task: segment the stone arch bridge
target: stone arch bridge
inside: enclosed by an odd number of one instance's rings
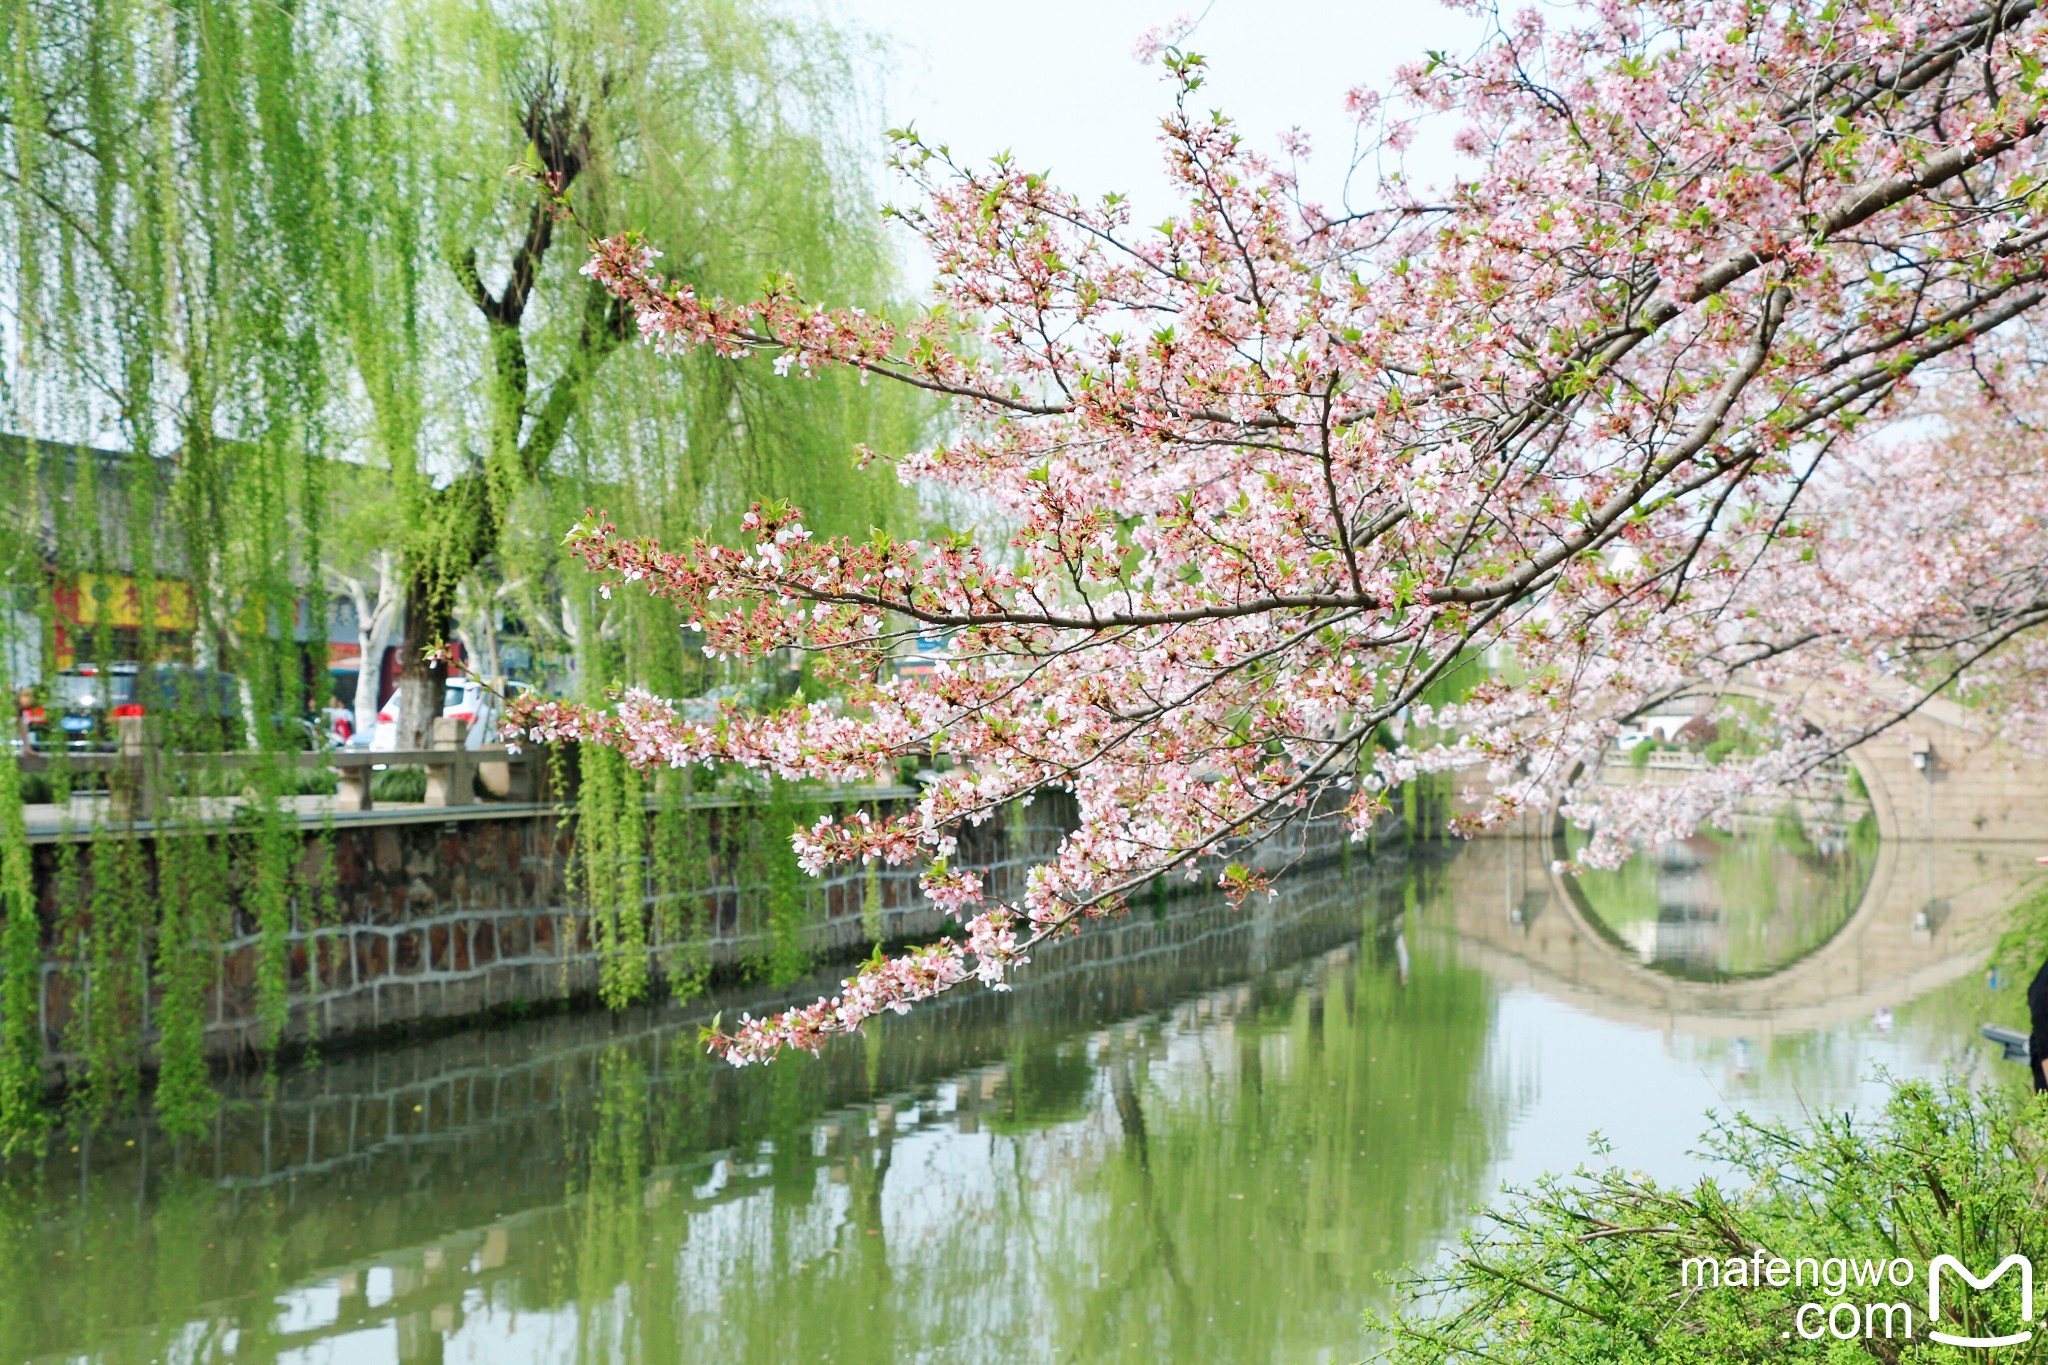
[[[1519,978],[1603,1016],[1706,1035],[1769,1037],[1864,1017],[1982,968],[2012,903],[2038,871],[2034,856],[2048,853],[2048,765],[2003,740],[1982,716],[1938,697],[1896,726],[1850,750],[1847,756],[1861,780],[1881,839],[1869,884],[1842,926],[1811,951],[1769,973],[1717,981],[1680,978],[1651,966],[1589,915],[1583,896],[1555,867],[1562,819],[1554,809],[1512,831],[1517,837],[1474,840],[1449,867],[1459,936],[1492,972],[1510,980]],[[1795,696],[1801,710],[1823,724],[1830,716],[1824,703]],[[1737,683],[1727,691],[1774,701],[1784,697]]]
[[[1927,701],[1901,723],[1849,750],[1848,760],[1862,779],[1881,838],[1888,842],[1908,841],[2025,842],[2048,854],[2048,762],[2028,755],[2001,738],[1992,719],[1966,709],[1944,696]],[[1835,718],[1828,704],[1816,696],[1769,691],[1737,682],[1723,691],[1774,702],[1789,699],[1814,721],[1824,724]]]
[[[1476,839],[1446,866],[1455,933],[1466,950],[1498,980],[1522,982],[1593,1014],[1671,1032],[1767,1040],[1867,1017],[1982,969],[2012,901],[2036,871],[2033,843],[1881,841],[1869,884],[1844,923],[1816,948],[1768,973],[1723,980],[1681,978],[1653,967],[1591,919],[1579,891],[1555,868],[1555,850],[1544,840]],[[2025,1011],[2015,982],[2015,1009]]]

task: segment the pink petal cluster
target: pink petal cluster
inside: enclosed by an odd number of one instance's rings
[[[829,1036],[858,1030],[868,1020],[884,1012],[906,1013],[914,1003],[931,997],[968,978],[962,953],[949,938],[911,950],[895,957],[869,962],[857,975],[842,982],[842,994],[762,1020],[745,1014],[731,1033],[715,1033],[710,1044],[735,1065],[769,1061],[786,1049],[799,1048],[815,1052]]]

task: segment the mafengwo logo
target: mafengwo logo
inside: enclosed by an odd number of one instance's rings
[[[1795,1305],[1785,1338],[1924,1340],[1961,1348],[1991,1349],[2024,1344],[2034,1337],[2032,1264],[2026,1255],[2012,1253],[1981,1277],[1955,1255],[1937,1255],[1925,1268],[1925,1317],[1915,1315],[1918,1298],[1888,1297],[1913,1288],[1922,1278],[1916,1263],[1903,1257],[1885,1261],[1832,1258],[1772,1258],[1760,1249],[1747,1259],[1688,1258],[1681,1263],[1681,1286],[1686,1289],[1812,1288],[1820,1296]]]
[[[2022,1344],[2032,1338],[2033,1306],[2032,1268],[2030,1260],[2022,1254],[2012,1254],[2002,1261],[1986,1277],[1977,1277],[1954,1256],[1938,1255],[1928,1266],[1928,1297],[1929,1339],[1952,1346],[1990,1348]],[[1933,1329],[1932,1325],[1942,1320],[1941,1306],[1942,1278],[1943,1269],[1949,1269],[1974,1289],[1988,1290],[2008,1272],[2017,1268],[2020,1294],[2019,1321],[2030,1325],[2026,1329],[2004,1336],[1961,1336]]]

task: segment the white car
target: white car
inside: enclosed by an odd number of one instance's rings
[[[533,692],[535,688],[522,680],[502,679],[495,695],[474,677],[466,675],[446,683],[441,716],[466,722],[465,747],[475,749],[497,741],[497,725],[503,702]],[[372,751],[387,752],[397,749],[396,734],[398,697],[395,691],[380,707],[368,746]]]

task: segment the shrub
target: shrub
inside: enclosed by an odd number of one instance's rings
[[[1896,1083],[1880,1115],[1825,1114],[1797,1126],[1736,1117],[1710,1130],[1705,1150],[1727,1174],[1673,1187],[1605,1163],[1513,1192],[1455,1252],[1408,1285],[1395,1315],[1368,1321],[1388,1336],[1387,1360],[1403,1365],[1469,1360],[1531,1365],[1575,1362],[1921,1360],[1956,1358],[1923,1343],[1930,1325],[1961,1335],[1983,1334],[1986,1303],[2011,1305],[2013,1275],[1998,1292],[1947,1295],[1940,1324],[1927,1323],[1926,1263],[1948,1253],[1982,1275],[2016,1252],[2039,1264],[2048,1256],[2048,1221],[2041,1217],[2044,1148],[2039,1107],[2019,1092],[1978,1089],[1956,1078],[1942,1083]],[[1912,1262],[1911,1284],[1850,1285],[1839,1295],[1812,1283],[1700,1287],[1702,1262],[1755,1264],[1760,1261]],[[1900,1302],[1911,1309],[1913,1340],[1811,1338],[1816,1315],[1796,1318],[1803,1304],[1818,1301],[1823,1315],[1838,1303]],[[1998,1359],[2042,1360],[2044,1342],[2031,1347]]]

